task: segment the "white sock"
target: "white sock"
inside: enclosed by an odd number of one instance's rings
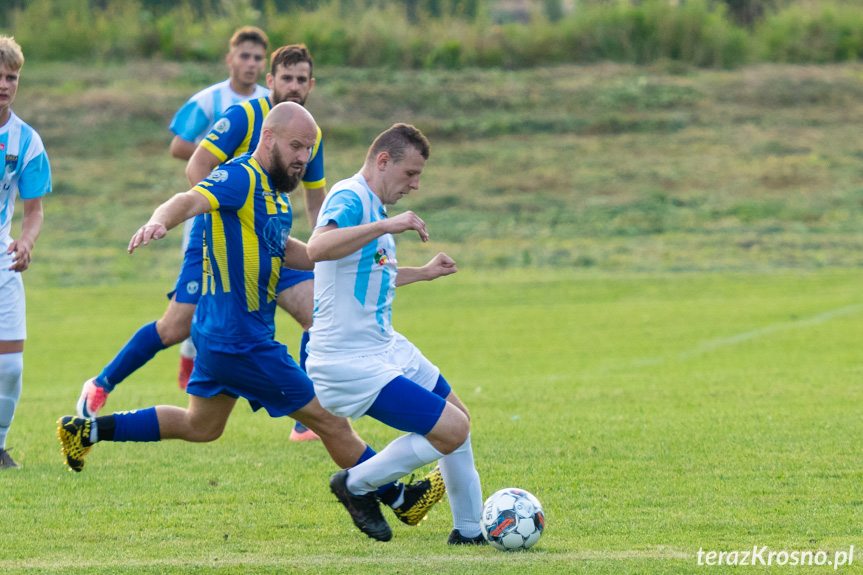
[[[21,392],[22,386],[23,360],[23,352],[0,354],[0,448],[5,449],[5,442]]]
[[[481,534],[480,521],[483,503],[479,475],[475,467],[470,437],[469,434],[467,440],[456,450],[440,459],[439,463],[443,479],[445,484],[453,518],[454,527],[466,538],[472,538]]]
[[[400,478],[417,468],[432,462],[442,457],[442,453],[432,446],[426,438],[415,433],[410,433],[394,440],[383,450],[364,462],[350,469],[347,481],[347,488],[353,493],[359,495],[368,493],[383,485]]]
[[[187,338],[181,342],[180,349],[180,354],[182,357],[194,359],[196,356],[197,351],[191,338]]]

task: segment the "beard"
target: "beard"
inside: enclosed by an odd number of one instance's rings
[[[305,170],[305,165],[299,166],[295,164],[291,166],[286,165],[282,156],[274,146],[270,151],[269,156],[270,165],[269,174],[271,182],[276,190],[284,193],[288,193],[296,189],[304,174]],[[299,173],[292,175],[288,171],[292,167],[300,167]]]
[[[295,93],[280,93],[274,89],[272,94],[273,98],[273,105],[275,105],[289,101],[296,101],[294,100],[289,100],[289,98],[295,98],[298,105],[304,106],[305,104],[306,98],[300,98],[299,94]]]

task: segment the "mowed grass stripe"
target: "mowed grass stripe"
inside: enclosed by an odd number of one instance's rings
[[[452,524],[446,501],[417,530],[394,524],[395,540],[379,546],[358,533],[325,487],[334,466],[320,445],[289,445],[290,422],[252,413],[240,402],[222,438],[212,444],[96,445],[80,475],[65,471],[54,432],[55,418],[72,410],[82,381],[96,372],[139,325],[158,316],[165,307],[160,285],[30,290],[24,393],[8,442],[24,467],[14,473],[0,473],[1,570],[36,571],[74,564],[80,573],[213,571],[274,572],[426,573],[432,564],[443,572],[612,573],[694,573],[697,549],[738,550],[764,544],[775,550],[840,549],[854,543],[863,516],[858,491],[863,459],[854,439],[863,435],[858,411],[861,337],[856,309],[863,270],[823,270],[817,273],[757,274],[601,275],[549,269],[485,273],[469,272],[400,290],[394,314],[395,327],[413,340],[441,369],[472,412],[475,455],[485,494],[514,485],[534,491],[546,509],[548,529],[534,551],[509,556],[490,549],[449,550],[444,542]],[[176,388],[177,352],[168,350],[118,388],[109,400],[109,411],[186,401]],[[784,324],[788,327],[686,360],[639,368],[631,363],[640,357],[676,357],[703,344]],[[378,450],[398,433],[365,418],[354,423],[360,434]],[[294,350],[300,334],[284,313],[278,313],[278,336]],[[601,372],[609,364],[625,367]]]

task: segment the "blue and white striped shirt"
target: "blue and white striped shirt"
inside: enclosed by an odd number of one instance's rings
[[[16,194],[23,199],[34,199],[51,192],[52,182],[49,161],[39,134],[10,110],[10,118],[0,129],[0,157],[4,158],[4,169],[0,191],[0,270],[7,270],[12,264],[13,256],[5,254],[12,241],[11,234],[11,226],[14,209]]]
[[[256,84],[254,93],[248,96],[239,94],[231,90],[229,79],[213,85],[194,94],[177,112],[171,121],[170,128],[174,134],[187,141],[198,143],[209,133],[218,119],[222,117],[227,109],[231,106],[248,100],[261,98],[269,95],[269,89]]]
[[[384,234],[357,251],[339,260],[317,262],[315,266],[315,300],[314,319],[309,353],[335,355],[345,357],[375,354],[388,348],[393,343],[395,336],[391,323],[397,268],[394,237],[390,234]],[[371,223],[386,218],[386,210],[378,196],[373,193],[362,175],[358,173],[349,179],[338,182],[327,195],[319,214],[317,227],[322,227],[334,222],[341,228]]]

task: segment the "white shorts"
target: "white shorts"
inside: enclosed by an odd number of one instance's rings
[[[393,345],[384,351],[373,355],[349,357],[317,356],[310,354],[306,362],[307,373],[314,383],[315,393],[324,409],[337,416],[355,419],[362,416],[374,402],[382,388],[395,378],[402,376],[431,391],[435,388],[441,371],[421,354],[418,348],[397,332]]]
[[[0,273],[0,341],[17,341],[26,339],[25,302],[24,288],[21,273],[3,270]]]

